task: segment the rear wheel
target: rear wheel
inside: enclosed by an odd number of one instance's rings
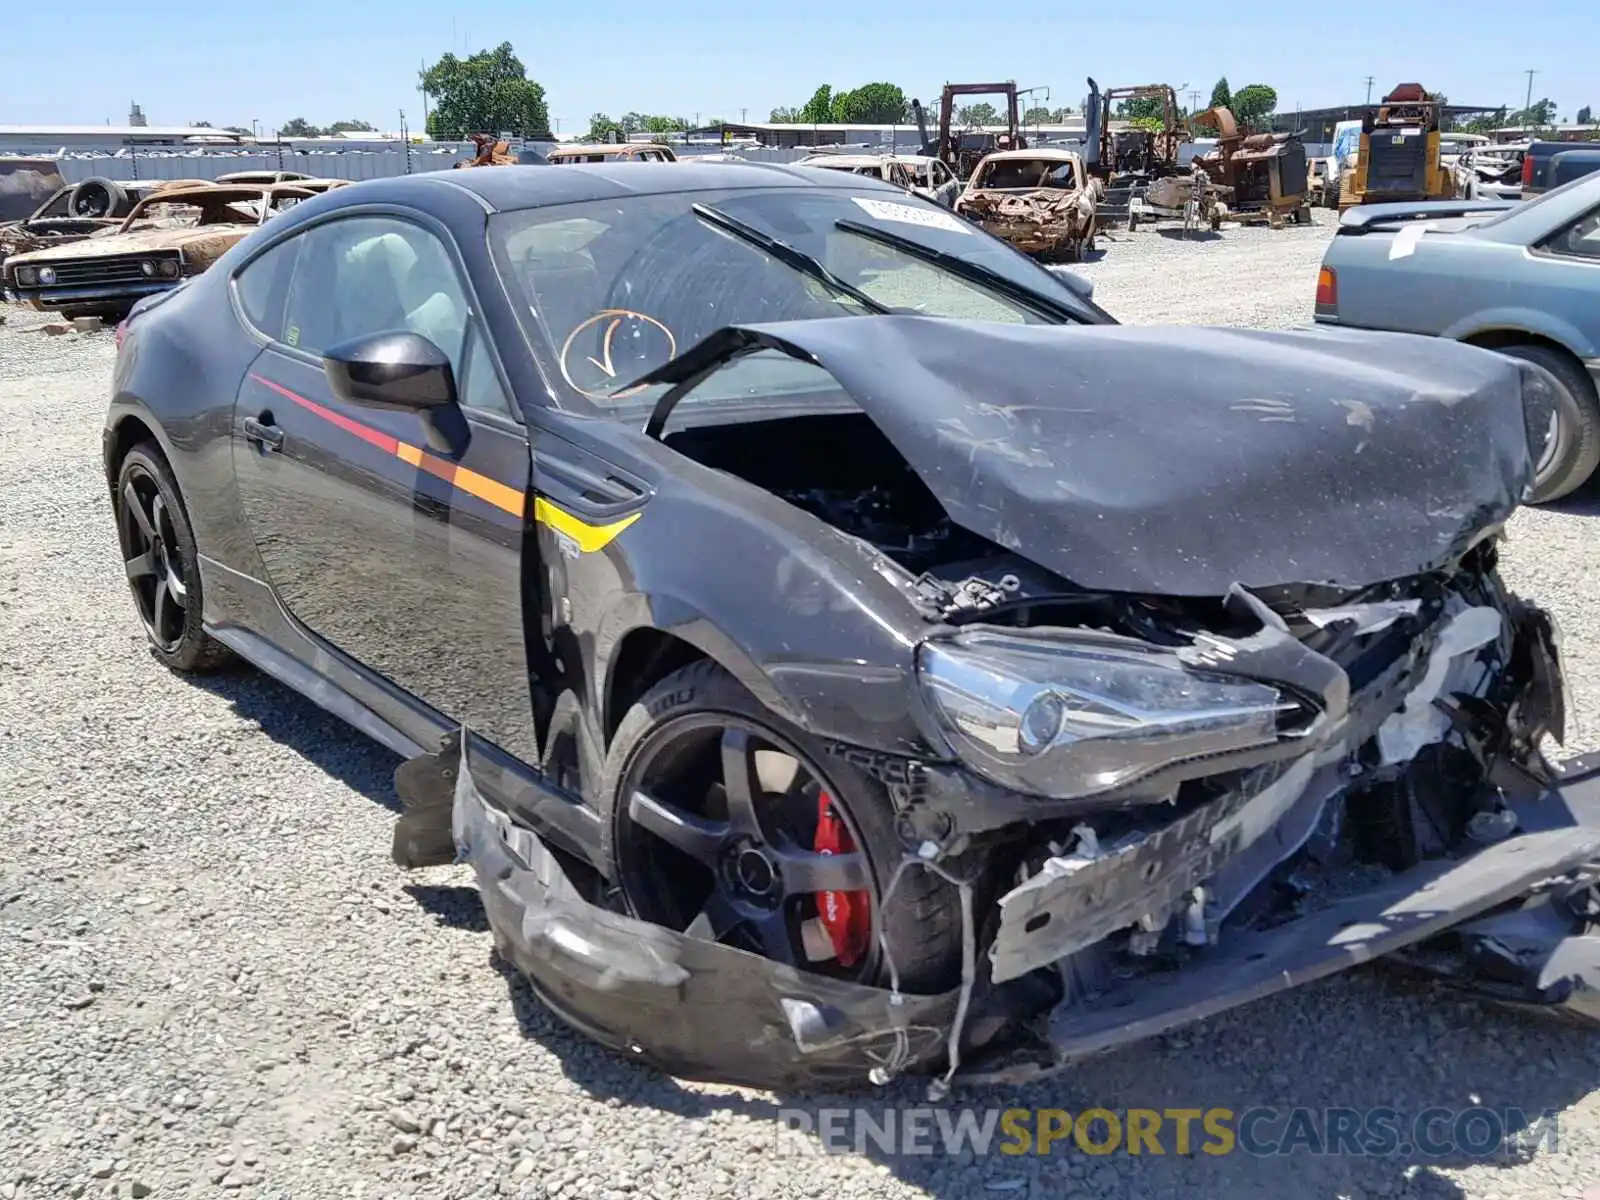
[[[1550,372],[1557,382],[1554,406],[1546,412],[1524,411],[1536,463],[1535,486],[1529,503],[1542,504],[1567,496],[1588,481],[1600,464],[1600,405],[1594,386],[1579,364],[1563,352],[1547,346],[1528,344],[1497,348],[1505,355],[1536,364]]]
[[[721,667],[705,660],[682,668],[656,685],[627,712],[611,742],[601,789],[603,823],[626,910],[640,919],[745,950],[801,970],[874,986],[891,982],[890,957],[903,990],[923,995],[943,991],[959,981],[962,925],[958,890],[929,871],[912,865],[885,899],[905,850],[896,833],[891,801],[879,783],[825,752],[819,741],[778,721]]]
[[[214,669],[229,660],[229,652],[205,633],[201,624],[201,589],[196,542],[175,480],[156,442],[144,441],[132,448],[124,458],[117,481],[114,508],[125,570],[139,616],[155,654],[168,667],[179,672],[200,673]]]

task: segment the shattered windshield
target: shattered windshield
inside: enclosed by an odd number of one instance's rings
[[[1044,269],[946,210],[915,197],[845,187],[749,189],[638,196],[502,213],[489,220],[490,246],[515,309],[549,376],[562,382],[564,405],[592,406],[631,422],[665,387],[618,392],[725,326],[870,314],[875,308],[942,318],[1034,324],[1062,323],[1051,306],[1093,322],[1104,320]],[[776,390],[788,390],[791,366],[767,359]],[[747,232],[742,236],[694,211],[697,204]],[[874,240],[839,226],[841,222],[881,231],[889,241]],[[718,399],[715,377],[695,391],[695,400]],[[751,396],[749,372],[738,372],[740,397]],[[889,243],[898,238],[910,241],[910,250]],[[998,282],[979,282],[987,270]]]

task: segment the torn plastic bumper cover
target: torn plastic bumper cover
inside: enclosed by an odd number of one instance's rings
[[[1526,831],[1463,859],[1427,861],[1374,889],[1265,931],[1241,932],[1184,968],[1056,1008],[1045,1028],[1021,1026],[964,1063],[958,1047],[972,994],[970,956],[964,986],[938,996],[914,996],[831,980],[619,914],[587,901],[550,847],[486,800],[473,781],[467,737],[450,738],[439,755],[405,765],[412,775],[400,788],[408,810],[396,829],[395,859],[416,866],[429,857],[416,838],[431,825],[426,809],[448,804],[456,858],[473,866],[498,952],[527,977],[539,998],[567,1024],[609,1048],[680,1077],[768,1088],[876,1081],[937,1068],[956,1082],[1015,1082],[1049,1073],[1082,1058],[1402,950],[1405,965],[1468,984],[1493,999],[1551,1007],[1600,1020],[1600,905],[1595,884],[1600,852],[1600,765],[1576,764],[1519,817]]]

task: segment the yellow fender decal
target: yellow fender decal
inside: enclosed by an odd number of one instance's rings
[[[576,545],[581,552],[592,553],[605,548],[624,530],[640,518],[642,514],[637,512],[605,525],[592,525],[558,508],[543,497],[535,497],[534,516],[536,522],[563,536]]]

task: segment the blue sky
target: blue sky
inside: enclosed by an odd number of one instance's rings
[[[151,124],[277,125],[298,115],[320,125],[351,117],[393,129],[403,108],[413,128],[420,123],[417,68],[448,50],[469,52],[509,40],[546,93],[563,132],[584,126],[593,111],[668,112],[690,118],[765,119],[774,105],[800,105],[821,82],[844,87],[885,79],[930,103],[945,81],[1004,80],[1050,89],[1050,106],[1080,105],[1089,73],[1105,86],[1162,81],[1202,89],[1202,103],[1220,73],[1235,87],[1259,81],[1277,88],[1281,109],[1360,102],[1371,74],[1375,99],[1396,82],[1416,80],[1457,102],[1520,107],[1533,67],[1535,99],[1548,95],[1566,120],[1583,104],[1600,109],[1600,1],[1536,0],[1516,6],[1468,0],[1449,6],[1362,3],[1278,5],[1263,18],[1193,0],[1146,0],[1117,17],[1103,5],[1014,4],[1001,7],[936,0],[872,7],[832,0],[787,5],[621,0],[583,5],[464,3],[454,7],[393,0],[381,6],[280,0],[272,5],[205,11],[106,3],[64,26],[59,5],[18,3],[3,21],[12,51],[0,71],[0,124],[122,124],[130,101],[140,102]]]

